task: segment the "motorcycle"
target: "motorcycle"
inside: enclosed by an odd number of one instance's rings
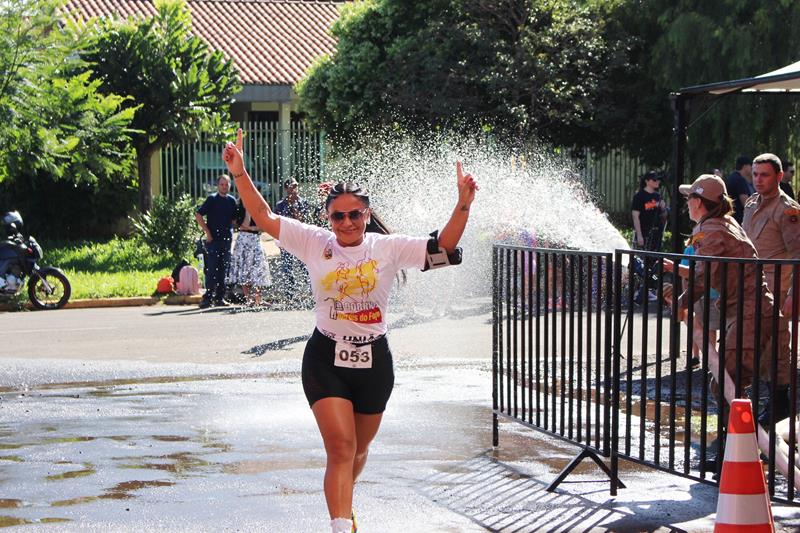
[[[59,309],[67,303],[71,294],[71,286],[69,280],[60,269],[49,266],[40,266],[37,262],[43,258],[42,248],[32,235],[26,238],[22,235],[23,221],[17,210],[4,214],[0,220],[0,230],[4,239],[0,242],[0,296],[10,298],[18,294],[25,285],[26,277],[28,296],[33,306],[38,309]]]

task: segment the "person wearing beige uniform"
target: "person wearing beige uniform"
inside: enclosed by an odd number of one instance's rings
[[[783,173],[780,159],[773,154],[765,153],[755,158],[753,162],[752,178],[756,193],[749,198],[744,207],[743,228],[754,245],[760,259],[792,259],[800,257],[800,205],[784,193],[779,187]],[[775,408],[775,420],[780,420],[789,415],[790,400],[788,394],[790,373],[788,319],[782,316],[779,322],[779,339],[777,385]],[[792,281],[792,268],[785,266],[780,269],[780,286],[776,288],[775,265],[765,265],[763,270],[769,290],[776,295],[779,308],[785,303]],[[761,375],[770,380],[770,358],[764,357],[761,361]],[[769,422],[769,409],[759,417],[759,422],[765,425]]]
[[[705,269],[710,268],[711,287],[725,297],[725,369],[734,378],[736,373],[737,338],[740,327],[742,335],[742,358],[740,370],[742,389],[751,386],[754,374],[756,320],[761,319],[760,353],[764,356],[771,345],[771,326],[773,310],[773,297],[762,275],[759,279],[755,264],[747,264],[744,268],[744,295],[755,295],[757,285],[761,285],[761,316],[756,318],[754,297],[745,298],[741,303],[743,314],[742,323],[738,322],[739,269],[731,264],[724,279],[722,263],[698,261],[694,273],[694,291],[690,295],[688,289],[678,299],[679,318],[683,319],[691,305],[704,295],[705,287]],[[698,177],[692,185],[680,185],[680,192],[687,197],[690,218],[696,223],[690,239],[697,256],[708,256],[742,258],[757,258],[755,247],[732,215],[733,207],[723,180],[715,175],[705,174]],[[673,271],[676,267],[671,260],[664,260],[664,270]],[[689,267],[677,265],[682,270]]]

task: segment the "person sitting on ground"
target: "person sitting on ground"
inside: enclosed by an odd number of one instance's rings
[[[305,262],[311,275],[317,324],[303,354],[302,381],[306,396],[321,433],[327,456],[324,489],[333,533],[350,533],[354,530],[352,505],[354,485],[366,462],[369,446],[377,432],[394,383],[392,358],[386,336],[387,330],[386,312],[390,291],[397,273],[405,268],[417,267],[423,270],[460,262],[457,245],[464,231],[478,186],[471,175],[463,173],[460,161],[456,166],[458,201],[449,219],[438,236],[413,237],[365,232],[372,215],[369,196],[360,186],[350,183],[339,183],[331,189],[325,204],[332,230],[310,225],[274,213],[255,187],[245,168],[242,150],[242,132],[238,130],[236,142],[225,145],[223,158],[236,184],[245,206],[261,229],[280,241],[282,247]]]

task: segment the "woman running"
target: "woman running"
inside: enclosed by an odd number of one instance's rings
[[[365,232],[368,225],[375,222],[367,192],[356,184],[340,183],[331,188],[324,204],[331,226],[330,230],[276,215],[255,187],[244,166],[241,128],[234,143],[227,143],[223,157],[244,204],[258,226],[279,241],[281,246],[304,262],[309,270],[315,304],[316,327],[305,349],[302,365],[303,387],[323,440],[327,456],[324,490],[333,533],[349,533],[356,530],[352,505],[354,484],[366,462],[369,445],[377,432],[394,383],[393,363],[387,340],[386,312],[390,290],[397,273],[406,268],[416,267],[422,270],[459,262],[456,248],[465,228],[478,185],[470,174],[463,174],[461,163],[457,163],[458,203],[438,237],[414,237]]]

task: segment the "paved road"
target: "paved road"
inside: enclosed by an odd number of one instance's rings
[[[324,458],[315,426],[298,383],[303,339],[314,321],[310,311],[242,312],[163,306],[155,307],[0,314],[0,332],[17,331],[4,337],[0,358],[0,527],[20,526],[20,531],[324,531],[325,513],[321,482]],[[607,482],[591,463],[582,464],[556,494],[543,489],[579,450],[512,423],[502,424],[500,448],[491,448],[490,312],[486,301],[476,300],[455,308],[449,317],[437,317],[426,310],[394,314],[391,341],[397,362],[397,386],[355,498],[363,532],[584,531],[707,531],[712,528],[717,496],[715,487],[623,463],[621,477],[629,487],[610,499]],[[800,510],[774,506],[781,532],[800,528]]]
[[[201,310],[196,307],[159,305],[150,307],[76,309],[42,312],[0,313],[0,331],[15,333],[5,337],[0,346],[0,357],[49,358],[91,360],[132,360],[158,362],[234,363],[301,357],[305,338],[313,329],[314,319],[312,311],[244,311],[240,308],[216,308]],[[428,310],[411,313],[401,311],[390,316],[391,343],[394,354],[399,358],[424,354],[426,358],[450,358],[491,360],[491,342],[490,309],[488,301],[477,300],[453,309],[446,318],[437,318]]]

